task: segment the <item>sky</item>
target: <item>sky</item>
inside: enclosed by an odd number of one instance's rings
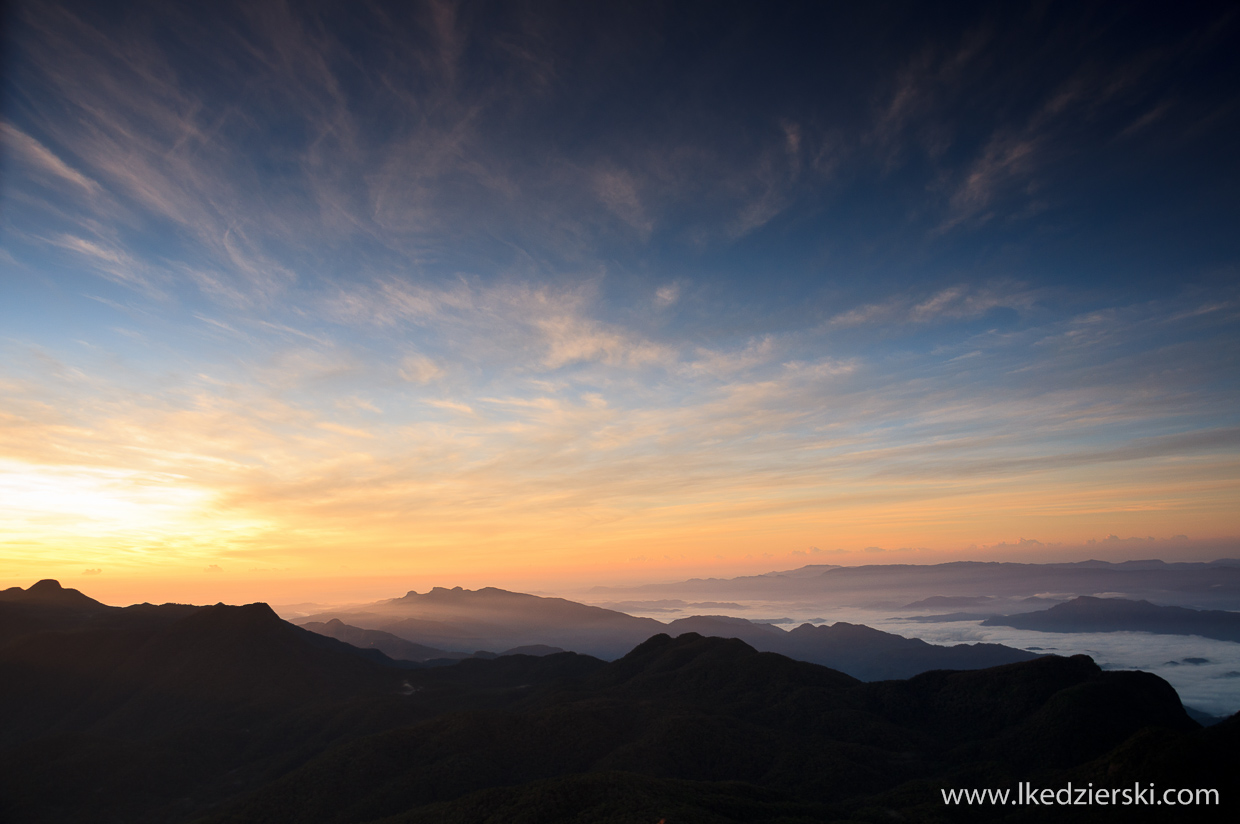
[[[0,107],[0,586],[53,577],[90,591],[153,599],[256,595],[288,599],[384,589],[657,580],[835,563],[1234,557],[1240,554],[1240,57],[1240,12],[1233,4],[993,3],[110,3],[8,3]]]

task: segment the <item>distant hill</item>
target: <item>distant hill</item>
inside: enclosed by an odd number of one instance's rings
[[[438,649],[409,641],[387,632],[359,628],[342,623],[338,618],[327,622],[310,622],[299,625],[304,629],[339,640],[363,649],[376,649],[392,659],[417,662],[433,661],[439,663],[475,657],[493,658],[505,655],[527,655],[540,656],[564,652],[562,648],[539,644],[523,645],[497,653],[486,651],[466,652]]]
[[[1005,626],[1038,631],[1075,633],[1095,632],[1137,631],[1173,635],[1195,635],[1214,639],[1240,642],[1240,613],[1214,610],[1197,610],[1174,606],[1159,606],[1143,600],[1137,601],[1115,598],[1080,597],[1042,611],[988,618],[982,625]]]
[[[997,600],[991,596],[932,596],[904,605],[903,609],[946,609],[984,606]]]
[[[350,626],[334,618],[327,622],[307,622],[299,625],[304,629],[339,640],[360,648],[374,648],[391,658],[419,662],[435,659],[461,659],[469,657],[469,653],[444,650],[412,642],[387,632]]]
[[[298,624],[325,623],[335,618],[354,627],[380,630],[418,644],[445,650],[503,650],[535,644],[561,648],[606,658],[618,658],[640,642],[664,629],[664,625],[657,621],[558,598],[542,597],[492,588],[473,590],[437,587],[426,593],[410,592],[402,597],[360,606],[346,613],[322,613],[299,620]]]
[[[804,624],[792,630],[779,652],[797,659],[829,666],[868,681],[875,680],[908,678],[930,670],[971,670],[1036,659],[1037,654],[996,644],[980,643],[943,646],[884,632],[862,625],[839,622],[831,626]]]
[[[909,616],[898,619],[915,623],[943,623],[973,621],[982,621],[993,616],[992,613],[981,614],[981,613],[956,612],[944,614],[932,615]]]

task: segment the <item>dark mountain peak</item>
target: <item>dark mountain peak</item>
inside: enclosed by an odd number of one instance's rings
[[[26,592],[33,593],[59,593],[64,589],[60,583],[54,579],[43,579],[30,586]]]
[[[612,663],[611,667],[622,680],[638,675],[646,675],[680,669],[690,662],[704,655],[717,655],[726,650],[734,654],[741,651],[754,652],[752,648],[737,639],[726,640],[721,638],[703,636],[694,632],[688,632],[674,638],[664,633],[657,634],[636,647],[626,655]]]
[[[829,636],[841,639],[858,640],[897,637],[883,631],[861,624],[854,624],[842,621],[829,625],[817,625],[805,623],[789,631],[789,635],[795,635],[803,637],[814,636]]]
[[[140,684],[144,694],[161,692],[208,703],[229,700],[279,703],[309,696],[340,695],[373,687],[386,668],[375,650],[363,651],[346,643],[299,628],[278,617],[268,604],[262,602],[236,606],[221,604],[203,607],[175,622],[142,647],[139,655],[126,662],[132,682]]]
[[[338,618],[333,618],[327,622],[326,621],[326,626],[334,630],[348,626]]]
[[[844,673],[770,652],[760,652],[740,639],[709,637],[690,632],[672,638],[665,634],[653,636],[624,657],[608,665],[598,674],[598,683],[635,695],[647,695],[701,707],[709,705],[763,707],[787,697],[790,691],[809,686],[831,689],[843,689],[860,683]]]
[[[1021,671],[1043,676],[1050,673],[1067,678],[1082,679],[1100,674],[1103,670],[1090,655],[1081,653],[1068,656],[1049,655],[1040,657],[1031,662],[1021,662],[1021,664],[1007,665],[1014,671]]]
[[[668,645],[674,643],[672,637],[666,633],[660,633],[651,637],[634,648],[626,655],[621,660],[646,656]],[[688,638],[696,633],[686,633],[682,638]]]
[[[437,586],[422,595],[412,589],[404,596],[385,603],[394,605],[405,604],[416,604],[429,602],[448,603],[474,603],[496,601],[509,601],[518,599],[539,600],[538,596],[529,595],[505,590],[494,587],[484,587],[477,590],[471,590],[458,586],[450,588]]]
[[[866,686],[871,708],[894,720],[922,728],[941,739],[1002,737],[992,743],[997,749],[1014,750],[1018,760],[1041,768],[1095,757],[1147,725],[1187,732],[1198,727],[1185,713],[1173,688],[1155,675],[1137,671],[1105,671],[1086,655],[1054,656],[982,670],[926,672],[906,681],[888,681]]]
[[[1028,661],[1012,663],[981,670],[936,670],[922,673],[904,681],[889,681],[875,686],[875,693],[898,697],[893,705],[898,713],[908,713],[910,718],[928,713],[931,703],[943,707],[966,700],[972,705],[969,711],[976,719],[1004,719],[1002,723],[1011,723],[1015,718],[1029,715],[1056,693],[1099,677],[1105,672],[1090,656],[1081,654],[1066,657],[1051,655]]]
[[[118,619],[131,622],[146,623],[151,626],[173,622],[207,608],[199,606],[186,604],[167,603],[159,605],[147,603],[142,603],[118,609],[116,614]]]
[[[450,588],[442,587],[433,587],[428,593],[419,597],[439,599],[446,598],[452,599],[476,595],[480,595],[486,590],[497,592],[501,591],[494,588],[487,588],[477,591],[467,590],[460,586]]]
[[[756,650],[748,644],[736,638],[707,637],[694,632],[687,632],[674,638],[662,633],[652,637],[635,648],[616,663],[637,665],[648,671],[660,671],[679,668],[697,659],[708,658],[718,661],[722,659],[739,659],[758,654]]]
[[[292,626],[279,617],[266,603],[259,602],[250,604],[234,606],[221,603],[201,608],[185,619],[185,626],[200,631],[212,631],[251,635],[275,632],[283,632]]]
[[[19,587],[13,587],[0,592],[0,601],[4,601],[81,609],[104,610],[112,608],[87,596],[78,590],[64,587],[55,579],[45,579],[32,584],[29,588],[24,590]]]

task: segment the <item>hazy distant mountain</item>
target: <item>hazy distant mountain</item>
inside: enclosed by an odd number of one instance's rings
[[[657,599],[648,600],[609,602],[599,602],[593,605],[622,612],[667,613],[693,611],[725,609],[731,611],[742,611],[746,609],[744,605],[733,602],[723,602],[709,601],[689,602],[679,599]]]
[[[917,623],[943,623],[973,621],[982,621],[994,615],[990,613],[978,613],[957,612],[953,613],[933,615],[907,616],[899,620]]]
[[[982,625],[1005,626],[1038,631],[1075,633],[1093,632],[1137,631],[1173,635],[1195,635],[1214,639],[1240,642],[1240,613],[1214,610],[1196,610],[1173,606],[1158,606],[1148,602],[1114,598],[1079,597],[1042,611],[988,618]]]
[[[829,666],[864,680],[874,680],[908,678],[930,670],[968,670],[985,668],[1037,658],[1037,654],[997,644],[981,643],[941,646],[884,632],[862,625],[838,622],[831,626],[804,624],[792,630],[778,651],[793,658]]]
[[[371,648],[379,650],[391,658],[419,662],[434,659],[461,659],[469,657],[471,653],[442,650],[409,641],[387,632],[356,627],[345,624],[338,619],[333,619],[327,622],[310,622],[299,624],[304,629],[339,640],[360,648]]]
[[[503,650],[537,644],[608,658],[617,658],[652,635],[665,630],[661,622],[563,599],[537,596],[491,588],[475,590],[436,588],[426,593],[410,592],[403,597],[361,606],[348,613],[322,613],[300,620],[299,624],[322,623],[335,618],[351,626],[380,630],[421,645],[450,650]]]
[[[593,587],[591,597],[613,601],[644,599],[723,600],[758,600],[770,602],[852,604],[901,609],[908,603],[930,598],[955,600],[955,607],[968,606],[971,599],[1011,599],[1050,594],[1065,596],[1116,593],[1131,597],[1203,607],[1240,609],[1240,560],[1228,559],[1205,563],[1167,563],[1155,560],[1114,563],[1094,561],[1075,563],[1031,564],[991,562],[959,562],[929,565],[896,564],[822,568],[818,566],[729,579],[691,579],[686,581],[629,587]]]
[[[380,630],[371,630],[350,626],[336,619],[326,622],[310,622],[299,625],[304,629],[339,640],[363,649],[376,649],[392,659],[417,662],[444,662],[464,659],[477,656],[491,658],[507,655],[527,655],[540,656],[564,652],[562,648],[539,644],[522,645],[499,653],[484,651],[465,652],[439,649],[412,642]]]
[[[973,607],[984,606],[996,600],[993,596],[932,596],[909,604],[904,605],[903,609],[947,609],[965,607]]]
[[[762,651],[770,651],[831,667],[864,680],[907,677],[932,669],[974,669],[1036,658],[1036,654],[995,644],[939,646],[861,626],[839,623],[832,627],[805,625],[787,632],[771,624],[724,616],[692,616],[664,623],[556,598],[545,598],[490,588],[476,591],[438,588],[422,596],[416,593],[363,607],[364,612],[342,614],[329,620],[304,621],[300,625],[361,646],[373,646],[394,657],[418,661],[447,656],[424,652],[425,647],[465,649],[501,649],[540,643],[612,660],[653,634],[695,632],[703,635],[740,639]],[[356,629],[351,622],[380,628],[374,630]],[[413,645],[407,652],[400,652],[400,640]]]

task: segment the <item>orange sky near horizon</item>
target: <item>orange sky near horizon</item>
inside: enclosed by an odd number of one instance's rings
[[[1122,479],[1104,467],[948,481],[938,478],[875,479],[853,470],[842,480],[815,475],[759,479],[719,475],[664,501],[623,475],[572,486],[561,478],[523,494],[520,478],[474,474],[467,484],[420,484],[421,505],[409,508],[409,483],[355,481],[328,488],[314,469],[288,462],[281,467],[288,475],[315,474],[314,496],[254,495],[222,482],[218,467],[197,476],[121,467],[51,467],[0,461],[3,562],[0,586],[22,585],[50,576],[105,600],[263,600],[271,602],[370,600],[437,585],[558,591],[591,585],[752,574],[816,563],[936,563],[955,560],[1045,561],[1161,557],[1167,560],[1207,560],[1234,554],[1235,462],[1214,457],[1193,462],[1154,460],[1125,465]],[[142,449],[150,456],[154,432],[146,430]]]

